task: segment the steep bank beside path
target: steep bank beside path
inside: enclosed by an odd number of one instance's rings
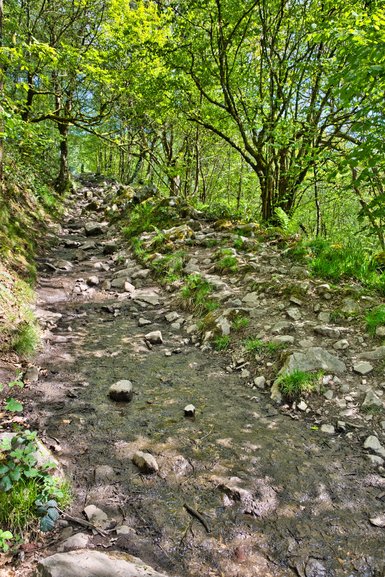
[[[383,347],[365,335],[356,319],[357,311],[368,306],[370,295],[340,293],[307,277],[306,271],[280,256],[273,244],[247,241],[242,251],[236,252],[240,273],[224,277],[216,271],[211,240],[231,241],[231,234],[203,221],[186,222],[193,232],[189,240],[174,238],[175,248],[182,246],[188,253],[186,272],[199,272],[213,284],[222,309],[213,316],[214,329],[226,333],[234,311],[251,319],[246,333],[284,346],[279,355],[270,356],[260,351],[251,355],[235,344],[231,354],[216,352],[198,337],[195,317],[179,307],[176,295],[156,285],[149,270],[138,264],[112,227],[103,221],[103,185],[81,187],[52,250],[43,261],[39,283],[37,311],[45,330],[45,348],[31,374],[27,405],[34,425],[57,454],[74,485],[75,501],[71,514],[80,518],[85,507],[91,522],[100,528],[96,534],[73,523],[59,529],[45,554],[34,552],[15,574],[27,575],[40,559],[61,551],[79,549],[82,553],[66,553],[48,562],[47,575],[64,575],[65,562],[74,575],[82,575],[80,555],[87,551],[88,575],[97,577],[97,552],[119,551],[140,557],[159,572],[167,575],[235,577],[286,577],[297,575],[309,577],[378,576],[385,570],[382,521],[384,489],[382,409]],[[285,361],[290,367],[324,371],[322,392],[295,405],[275,404],[270,397],[272,380]],[[116,403],[107,396],[111,385],[122,379],[132,381],[134,395],[130,403]],[[138,450],[154,458],[152,474],[138,469]],[[196,408],[195,417],[185,417],[184,407],[192,403]],[[110,563],[116,568],[116,555]]]

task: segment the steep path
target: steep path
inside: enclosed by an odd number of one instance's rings
[[[222,280],[215,274],[209,240],[222,234],[203,222],[196,227],[196,241],[184,246],[189,252],[188,271],[199,270],[215,283],[225,311],[237,307],[251,316],[248,332],[286,344],[289,352],[301,349],[309,359],[315,346],[330,351],[346,364],[339,376],[326,372],[324,395],[306,401],[299,409],[274,404],[262,379],[252,388],[255,376],[271,379],[277,361],[268,356],[219,353],[197,343],[193,316],[179,308],[175,296],[156,285],[148,270],[139,265],[98,210],[102,186],[81,188],[50,253],[42,260],[38,294],[38,313],[45,328],[45,348],[31,372],[28,407],[34,425],[57,454],[73,483],[76,498],[72,513],[80,517],[85,506],[94,504],[107,514],[101,524],[109,531],[103,536],[89,534],[63,545],[77,526],[63,528],[47,553],[77,546],[102,550],[121,550],[137,556],[166,574],[188,577],[346,577],[380,577],[384,572],[383,529],[372,525],[369,519],[382,514],[385,482],[380,448],[368,456],[362,445],[370,434],[383,435],[379,418],[359,409],[369,389],[380,389],[382,366],[380,362],[366,378],[357,372],[358,355],[367,345],[354,318],[343,317],[337,328],[330,321],[330,300],[337,298],[328,286],[310,281],[280,256],[268,242],[252,255],[240,256],[243,274]],[[109,386],[123,378],[132,381],[135,395],[129,404],[117,403],[108,399]],[[152,453],[160,467],[157,473],[144,476],[131,461],[137,450]],[[196,408],[195,418],[185,418],[184,407],[192,402]],[[145,334],[161,330],[162,343]],[[339,311],[346,305],[346,294],[338,300]],[[208,528],[193,514],[187,508],[200,513]],[[16,574],[25,575],[23,565]]]

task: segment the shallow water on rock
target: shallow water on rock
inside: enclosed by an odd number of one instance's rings
[[[59,443],[62,449],[60,457],[74,484],[77,508],[92,502],[133,528],[136,532],[108,539],[103,545],[126,550],[173,574],[188,577],[290,577],[379,577],[384,574],[383,529],[370,526],[369,518],[383,512],[385,478],[372,472],[357,442],[338,435],[330,436],[313,429],[306,419],[294,420],[271,405],[268,394],[249,388],[238,372],[225,372],[229,362],[225,354],[206,351],[184,341],[186,335],[164,319],[165,313],[176,309],[169,294],[161,291],[159,306],[143,305],[128,297],[97,289],[88,293],[87,302],[70,292],[79,277],[85,278],[94,272],[93,264],[103,256],[97,248],[86,260],[75,263],[73,271],[43,274],[50,282],[49,289],[40,286],[40,306],[63,314],[39,362],[46,372],[31,392],[30,411],[39,414],[37,425],[47,438]],[[129,404],[115,403],[108,398],[108,386],[121,379],[129,379],[134,384],[134,398]],[[153,454],[159,465],[159,474],[142,476],[130,460],[137,449]],[[149,349],[144,341],[144,333],[161,329],[164,342]],[[56,247],[53,258],[72,260],[76,249]],[[192,402],[196,408],[195,418],[185,418],[183,408]],[[114,473],[103,478],[97,470],[102,464],[111,466]],[[210,531],[186,509],[185,504],[201,515]],[[152,321],[152,325],[137,327],[140,315]],[[55,342],[55,336],[65,336],[64,342]],[[82,240],[76,232],[69,237]]]

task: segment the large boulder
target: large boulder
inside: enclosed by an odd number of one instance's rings
[[[159,573],[139,559],[128,554],[115,551],[109,552],[102,552],[94,550],[84,549],[62,553],[58,553],[41,560],[38,565],[35,577],[127,577],[168,577],[163,573]]]
[[[346,364],[336,356],[330,353],[326,350],[320,347],[311,347],[302,352],[296,352],[290,355],[278,374],[289,374],[297,370],[300,371],[308,371],[323,370],[328,373],[339,374],[346,372]]]

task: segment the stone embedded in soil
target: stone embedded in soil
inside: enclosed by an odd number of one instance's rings
[[[265,389],[266,383],[266,379],[264,376],[254,377],[254,386],[260,389]]]
[[[134,293],[136,289],[134,285],[127,281],[125,281],[124,285],[123,289],[124,287],[125,292],[132,294]]]
[[[336,357],[321,347],[310,347],[304,352],[296,352],[289,356],[279,373],[280,374],[288,374],[297,370],[302,371],[313,371],[322,369],[333,374],[338,373],[342,373],[346,371],[346,364]]]
[[[295,340],[293,336],[291,335],[276,335],[270,340],[275,344],[282,344],[284,345],[293,344]]]
[[[361,362],[353,364],[353,368],[354,372],[361,375],[366,375],[373,371],[373,366],[368,362]]]
[[[103,245],[103,254],[106,255],[110,255],[114,253],[118,250],[118,244],[115,242],[108,242]]]
[[[385,359],[385,346],[381,346],[371,351],[366,351],[358,355],[359,360],[360,359],[367,360],[381,360]]]
[[[130,402],[133,397],[133,386],[131,381],[127,380],[121,380],[110,386],[108,395],[112,400],[120,402]]]
[[[140,317],[138,320],[138,326],[140,327],[152,324],[152,321],[148,319],[143,318],[145,317]]]
[[[185,406],[184,411],[184,413],[186,417],[193,417],[195,414],[196,409],[194,405],[192,404],[188,404],[190,405]]]
[[[108,522],[108,517],[106,513],[95,505],[91,504],[84,508],[84,512],[88,521],[97,527],[105,527]]]
[[[300,310],[298,308],[294,307],[291,307],[286,310],[286,312],[287,316],[291,319],[295,321],[297,321],[301,320],[302,316],[302,314]]]
[[[380,326],[378,327],[377,327],[375,332],[376,336],[381,337],[385,337],[385,326]]]
[[[157,472],[159,468],[158,464],[154,456],[149,453],[145,453],[141,451],[137,451],[133,456],[132,461],[138,468],[141,472],[145,474],[149,474]]]
[[[282,335],[286,333],[287,332],[292,332],[296,329],[293,323],[286,321],[280,321],[273,326],[271,330],[272,334],[277,335]]]
[[[87,284],[91,286],[95,286],[99,285],[100,281],[98,276],[94,275],[93,275],[87,278]]]
[[[338,328],[325,325],[322,325],[314,327],[314,332],[319,335],[331,338],[337,338],[337,340],[340,336],[340,331]]]
[[[323,424],[320,429],[321,431],[322,432],[328,434],[334,434],[335,432],[335,428],[333,425],[329,424]]]
[[[380,451],[382,450],[382,446],[379,440],[376,436],[372,435],[368,436],[370,437],[367,437],[364,443],[364,448],[366,449],[370,449],[376,452]]]
[[[145,340],[149,342],[151,344],[161,344],[163,343],[163,339],[162,334],[160,330],[156,330],[148,333],[145,336]]]
[[[61,552],[74,550],[83,549],[87,548],[90,539],[90,535],[83,533],[78,533],[71,536],[66,539],[61,543],[57,549],[58,552]]]
[[[159,305],[160,301],[159,295],[155,293],[144,293],[139,295],[135,298],[135,302],[141,302],[155,306]],[[134,274],[132,278],[135,278]]]
[[[385,514],[383,514],[376,517],[370,518],[370,523],[375,526],[380,527],[385,527]]]
[[[242,299],[243,303],[249,306],[255,306],[259,304],[259,296],[258,292],[249,292],[251,293],[247,293]]]
[[[114,278],[111,282],[111,286],[112,288],[121,289],[125,289],[125,286],[126,282],[130,282],[124,277],[116,277],[118,278]]]
[[[366,394],[364,400],[362,404],[362,408],[379,407],[383,407],[383,402],[379,397],[373,390],[369,390]]]
[[[24,383],[28,383],[30,384],[38,382],[40,369],[39,367],[30,365],[32,366],[28,367],[23,375],[22,379]]]
[[[165,315],[165,319],[170,323],[172,323],[180,318],[180,315],[175,311],[171,311],[173,312],[168,313]]]
[[[87,549],[62,553],[58,553],[42,560],[38,563],[36,577],[133,577],[168,577],[163,573],[159,573],[139,559],[121,551],[114,551],[104,552]]]
[[[343,339],[339,340],[333,344],[333,348],[336,350],[344,350],[348,348],[349,348],[349,343],[346,339]]]
[[[297,409],[303,412],[307,410],[308,409],[308,405],[302,399],[297,405]]]
[[[94,221],[92,221],[85,223],[84,228],[84,229],[86,236],[93,236],[100,235],[104,233],[106,229],[106,226]]]
[[[114,470],[111,466],[107,465],[100,465],[95,468],[94,474],[95,482],[98,483],[105,483],[106,481],[110,481],[115,479],[116,475]]]

